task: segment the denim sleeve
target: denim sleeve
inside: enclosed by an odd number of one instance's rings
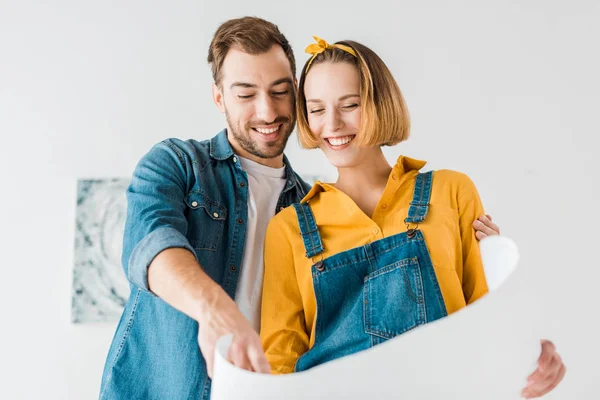
[[[192,173],[191,161],[173,142],[165,141],[154,146],[140,161],[134,171],[130,185],[127,190],[127,214],[124,233],[122,263],[126,276],[131,283],[148,292],[148,267],[158,254],[167,248],[184,248],[196,255],[186,236],[188,225],[185,215],[185,205],[184,200],[188,183],[188,175]]]

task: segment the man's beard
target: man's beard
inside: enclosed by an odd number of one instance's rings
[[[274,122],[267,123],[266,121],[253,121],[248,123],[243,128],[240,123],[234,124],[225,108],[225,113],[228,125],[230,129],[230,133],[245,151],[257,157],[265,159],[269,159],[277,157],[283,154],[285,147],[290,136],[294,129],[295,123],[293,116],[285,117],[277,117]],[[252,139],[250,131],[252,130],[251,126],[259,126],[272,125],[274,124],[281,125],[282,131],[279,136],[275,141],[269,143],[265,143],[266,149],[261,148],[260,144]],[[256,134],[261,135],[258,132]]]

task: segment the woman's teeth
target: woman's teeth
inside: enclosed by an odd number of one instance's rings
[[[353,140],[354,136],[349,136],[345,137],[329,138],[325,139],[332,145],[335,146],[339,146],[344,145],[348,143]]]

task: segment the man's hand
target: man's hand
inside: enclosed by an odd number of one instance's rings
[[[215,287],[211,301],[200,314],[199,321],[198,343],[207,364],[207,369],[209,377],[213,378],[214,354],[217,340],[222,336],[229,334],[233,335],[232,343],[227,356],[228,360],[237,367],[251,371],[262,373],[270,373],[270,366],[264,354],[259,336],[241,313],[232,299],[219,287]]]
[[[476,231],[476,236],[477,240],[481,241],[488,236],[499,235],[500,231],[499,227],[494,223],[492,221],[492,217],[489,215],[485,215],[480,217],[475,221],[473,223],[473,227]]]
[[[566,372],[566,368],[555,348],[554,344],[547,340],[541,340],[542,352],[539,358],[537,370],[528,377],[527,384],[521,394],[524,398],[528,399],[541,397],[555,388],[562,380]]]
[[[199,323],[198,341],[200,349],[207,363],[208,374],[212,379],[215,347],[218,339],[222,336],[229,334],[233,334],[233,340],[227,359],[238,367],[257,372],[270,373],[270,367],[266,358],[258,335],[241,313],[234,302],[221,287],[206,274],[190,251],[182,248],[170,248],[159,253],[152,262],[148,270],[148,282],[150,290],[169,304],[195,320]]]

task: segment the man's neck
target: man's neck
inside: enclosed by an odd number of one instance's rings
[[[269,159],[258,157],[247,152],[241,151],[243,152],[238,152],[238,150],[234,149],[234,152],[239,156],[265,166],[272,168],[280,168],[284,166],[283,159],[283,154],[274,158],[267,158]]]
[[[280,168],[284,166],[283,159],[283,154],[272,158],[263,158],[250,153],[242,148],[239,144],[232,141],[228,135],[228,140],[235,154],[239,156],[250,160],[265,166],[273,168]]]

